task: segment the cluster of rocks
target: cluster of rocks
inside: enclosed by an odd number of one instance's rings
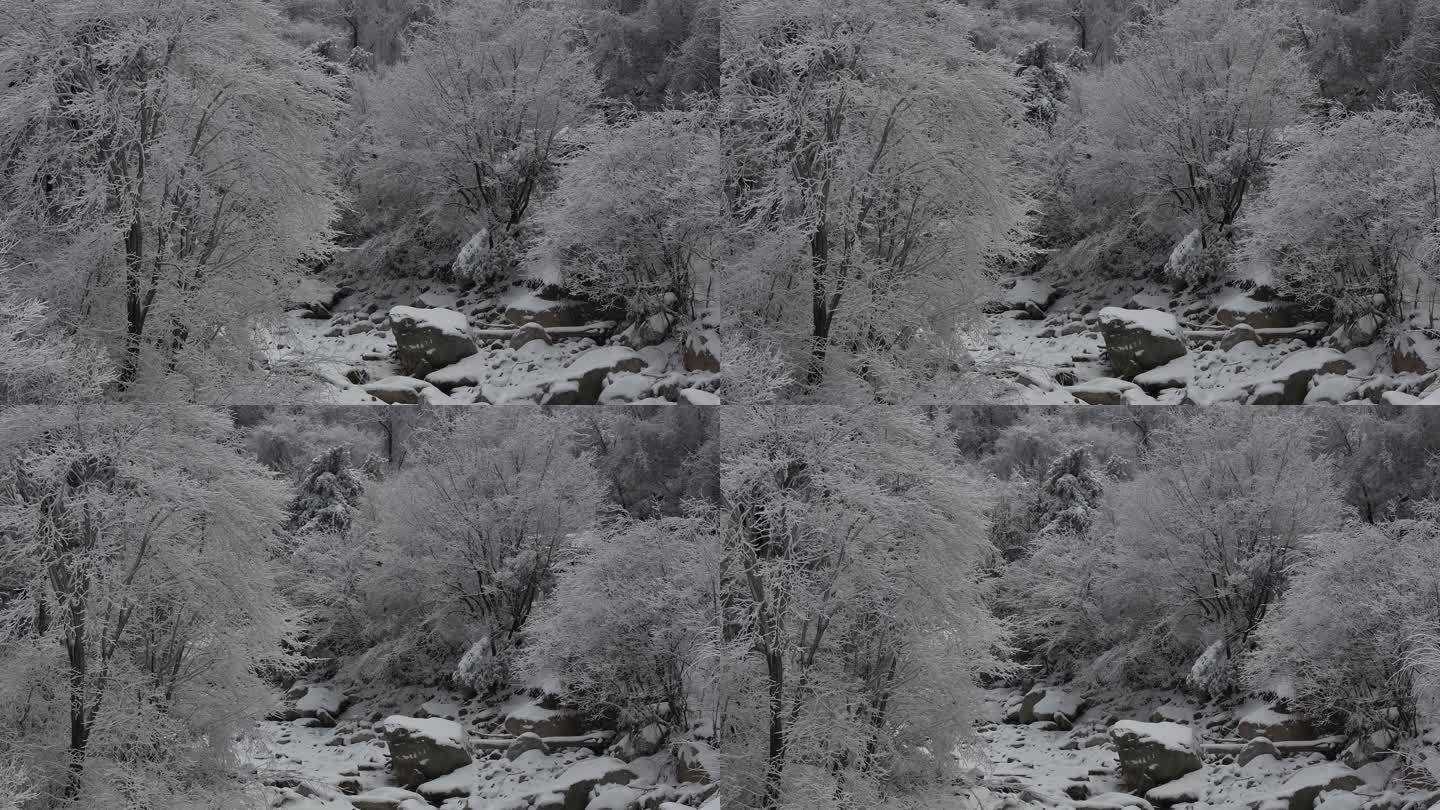
[[[1348,325],[1330,326],[1328,314],[1279,297],[1264,287],[1221,294],[1217,304],[1197,300],[1185,306],[1178,299],[1143,293],[1134,294],[1123,306],[1108,306],[1095,310],[1085,303],[1068,313],[1050,316],[1046,311],[1060,296],[1060,291],[1033,279],[1020,279],[992,309],[1015,319],[1045,320],[1045,329],[1036,336],[1041,339],[1090,334],[1102,344],[1110,375],[1080,381],[1072,368],[1061,368],[1041,380],[1017,368],[1021,383],[1045,390],[1062,390],[1083,403],[1100,405],[1151,404],[1164,392],[1178,390],[1180,403],[1327,404],[1356,400],[1409,404],[1440,390],[1440,331],[1412,321],[1403,325],[1387,346],[1378,345],[1381,321],[1373,315]]]
[[[1114,751],[1117,764],[1113,774],[1122,790],[1106,787],[1095,790],[1088,776],[1071,777],[1064,790],[1068,805],[1077,808],[1149,808],[1230,806],[1215,803],[1213,768],[1236,772],[1226,777],[1244,779],[1249,765],[1263,772],[1281,770],[1278,762],[1287,757],[1302,756],[1301,766],[1279,778],[1275,788],[1246,803],[1247,810],[1322,810],[1333,807],[1373,810],[1398,810],[1412,805],[1370,798],[1362,770],[1385,755],[1390,740],[1365,738],[1345,747],[1343,738],[1318,736],[1314,727],[1303,718],[1262,704],[1235,717],[1221,714],[1202,727],[1193,708],[1168,703],[1157,708],[1144,720],[1110,718],[1081,724],[1080,718],[1089,706],[1084,697],[1062,686],[1036,686],[1012,698],[1004,718],[1006,723],[1031,725],[1037,729],[1071,732],[1061,750],[1104,747]],[[1091,769],[1091,775],[1109,775]]]
[[[419,810],[441,806],[450,810],[498,806],[526,810],[718,810],[717,756],[703,740],[692,736],[671,738],[654,728],[617,736],[614,730],[590,728],[579,713],[562,705],[555,695],[538,692],[517,697],[505,705],[478,710],[437,699],[426,702],[409,714],[371,715],[369,720],[336,721],[351,703],[330,687],[301,685],[288,692],[285,706],[271,718],[336,729],[327,746],[383,746],[389,778],[375,785],[376,773],[362,784],[358,770],[328,786],[292,779],[272,780],[275,807],[375,810]]]

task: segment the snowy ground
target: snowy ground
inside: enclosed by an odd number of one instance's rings
[[[451,810],[625,810],[640,803],[659,810],[718,809],[714,783],[693,775],[683,778],[675,748],[661,745],[652,750],[622,741],[622,745],[528,750],[512,759],[503,748],[486,747],[485,742],[506,739],[507,715],[543,718],[551,714],[524,695],[490,703],[435,688],[386,689],[323,685],[303,687],[306,696],[286,704],[311,716],[267,721],[244,754],[266,788],[270,806],[290,810],[415,810],[434,807]],[[451,727],[460,733],[474,761],[443,776],[405,788],[392,766],[385,730],[400,714],[414,727]],[[700,743],[693,747],[706,767],[718,771],[709,748]]]
[[[1225,340],[1232,328],[1219,317],[1260,307],[1239,289],[1215,286],[1175,292],[1156,282],[1110,280],[1067,289],[1063,281],[1040,277],[1023,279],[987,317],[989,325],[966,336],[966,343],[979,360],[1009,382],[1009,401],[1031,404],[1158,404],[1273,403],[1284,398],[1279,392],[1289,380],[1307,405],[1361,400],[1405,404],[1435,393],[1440,382],[1440,336],[1430,312],[1415,311],[1400,332],[1408,351],[1428,369],[1405,363],[1398,373],[1383,338],[1367,344],[1363,338],[1342,341],[1326,337],[1333,329],[1317,323],[1318,331],[1306,333],[1306,317],[1278,318],[1282,325],[1297,324],[1296,335],[1272,334],[1261,336],[1261,342]],[[1161,311],[1174,315],[1188,335],[1187,355],[1133,380],[1122,379],[1109,361],[1100,327],[1100,311],[1106,307]],[[1040,298],[1039,309],[1022,309],[1029,298]],[[1056,295],[1046,306],[1043,300],[1051,289]]]
[[[506,307],[531,293],[518,287],[494,298],[485,298],[440,281],[411,279],[350,279],[307,279],[296,294],[294,304],[321,303],[320,307],[292,309],[280,331],[267,337],[269,362],[314,370],[314,381],[306,393],[311,400],[347,404],[420,401],[435,404],[499,403],[544,400],[551,386],[575,376],[573,368],[606,344],[618,345],[619,338],[601,328],[589,336],[561,336],[566,330],[550,330],[552,341],[535,340],[513,349],[506,339],[492,335],[516,328],[506,317]],[[642,370],[605,375],[602,403],[666,404],[674,401],[713,405],[718,374],[685,370],[682,348],[674,338],[636,350]],[[463,314],[473,335],[477,353],[419,379],[403,375],[396,356],[396,339],[387,315],[394,306],[454,311]],[[405,389],[415,392],[400,400],[386,394]]]
[[[1118,774],[1119,759],[1107,727],[1121,720],[1174,722],[1192,728],[1202,744],[1238,743],[1237,718],[1268,711],[1264,703],[1254,699],[1238,706],[1203,705],[1182,695],[1156,690],[1100,697],[1088,703],[1069,731],[1047,721],[1019,725],[1012,713],[1022,694],[1014,690],[993,690],[987,695],[987,719],[980,728],[990,756],[981,787],[961,787],[956,792],[956,807],[989,810],[1032,808],[1127,808],[1174,807],[1183,810],[1393,810],[1434,806],[1440,799],[1440,791],[1401,769],[1399,757],[1380,748],[1369,762],[1356,761],[1350,753],[1331,759],[1320,753],[1288,753],[1278,758],[1265,753],[1240,766],[1234,754],[1206,751],[1202,768],[1151,790],[1148,797],[1128,789]],[[1353,789],[1323,791],[1308,804],[1303,785],[1353,775]],[[1435,735],[1407,748],[1409,756],[1435,755]]]

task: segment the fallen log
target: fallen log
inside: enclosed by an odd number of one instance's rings
[[[1274,747],[1283,754],[1304,753],[1320,753],[1333,756],[1343,749],[1346,743],[1346,738],[1342,736],[1329,736],[1314,740],[1273,742]],[[1226,740],[1214,742],[1202,743],[1201,748],[1205,754],[1237,754],[1247,746],[1248,740]]]
[[[588,748],[598,753],[610,744],[614,736],[613,732],[604,731],[576,736],[557,736],[540,738],[550,750],[565,749]],[[470,745],[474,748],[487,751],[498,750],[502,751],[508,749],[518,738],[507,736],[493,736],[495,737],[471,738]]]
[[[1295,337],[1304,339],[1317,337],[1324,334],[1327,327],[1324,323],[1311,322],[1291,327],[1275,327],[1254,329],[1255,333],[1263,339],[1277,339]],[[1202,328],[1185,330],[1187,339],[1199,341],[1218,341],[1222,339],[1230,332],[1230,328],[1222,328],[1214,329]]]
[[[602,321],[575,327],[546,327],[545,332],[552,339],[575,339],[587,337],[594,339],[600,339],[612,335],[619,324],[612,321]],[[471,330],[470,334],[474,341],[509,340],[521,329],[516,327],[482,326]]]

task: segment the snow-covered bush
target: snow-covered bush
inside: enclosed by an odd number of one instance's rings
[[[1301,412],[1280,413],[1240,410],[1192,415],[1153,437],[1141,471],[1134,480],[1117,484],[1109,490],[1115,538],[1115,570],[1105,589],[1110,596],[1107,612],[1119,635],[1137,638],[1166,638],[1185,670],[1209,645],[1221,640],[1229,657],[1238,663],[1250,652],[1255,630],[1281,593],[1299,545],[1310,535],[1338,527],[1343,507],[1332,461],[1311,451],[1318,432],[1315,420]],[[1144,657],[1138,647],[1125,658]]]
[[[1405,296],[1440,279],[1440,243],[1435,240],[1433,225],[1440,215],[1433,179],[1440,166],[1440,123],[1430,108],[1411,97],[1398,108],[1337,117],[1305,136],[1275,167],[1263,199],[1247,216],[1246,258],[1254,265],[1253,272],[1283,293],[1350,322],[1372,314],[1383,323],[1393,323],[1407,312]]]
[[[1344,726],[1347,732],[1364,733],[1385,729],[1411,734],[1417,730],[1418,686],[1432,691],[1440,674],[1440,660],[1433,656],[1435,640],[1440,638],[1440,522],[1440,512],[1432,507],[1422,519],[1397,521],[1382,525],[1354,525],[1309,537],[1291,569],[1289,590],[1258,633],[1259,650],[1246,667],[1252,681],[1260,685],[1279,675],[1290,677],[1295,687],[1294,708],[1317,720]]]
[[[696,321],[712,293],[711,269],[720,247],[725,201],[719,131],[714,125],[712,108],[700,109],[628,115],[611,122],[593,125],[575,136],[581,150],[561,168],[558,187],[539,218],[543,236],[535,251],[539,264],[558,268],[567,287],[593,300],[625,308],[634,323],[660,314],[672,325]]]
[[[513,0],[487,0],[448,5],[435,20],[415,25],[406,60],[374,83],[369,92],[368,125],[373,157],[359,167],[357,177],[361,207],[373,217],[371,241],[391,239],[389,233],[424,232],[433,243],[454,250],[479,233],[485,244],[473,246],[466,258],[485,261],[452,264],[448,258],[441,267],[407,267],[402,270],[424,273],[455,267],[477,282],[491,282],[516,268],[500,266],[523,257],[531,215],[554,183],[563,131],[586,120],[598,95],[597,79],[580,35],[576,10],[561,4],[539,4]]]
[[[327,532],[343,535],[348,531],[363,488],[351,466],[348,448],[342,446],[328,450],[313,460],[300,481],[299,490],[290,506],[290,525],[295,533]]]
[[[1071,170],[1076,193],[1073,205],[1090,207],[1090,233],[1134,228],[1159,237],[1148,265],[1118,268],[1133,272],[1158,269],[1169,252],[1193,234],[1194,243],[1177,267],[1187,279],[1210,274],[1224,262],[1249,193],[1263,183],[1266,166],[1278,154],[1278,131],[1301,119],[1313,89],[1300,58],[1277,33],[1286,26],[1279,9],[1229,0],[1198,0],[1170,5],[1123,41],[1120,60],[1083,87],[1089,156]]]
[[[589,533],[577,544],[575,561],[558,576],[553,596],[538,608],[524,656],[530,673],[553,673],[564,686],[564,695],[583,710],[598,715],[615,714],[627,729],[656,724],[682,732],[688,730],[706,693],[714,700],[719,624],[713,597],[719,582],[720,562],[714,510],[706,508],[697,515],[640,521],[624,520]]]
[[[284,675],[298,662],[286,651],[298,628],[298,614],[280,597],[272,541],[284,521],[285,489],[262,466],[242,456],[227,414],[192,407],[136,408],[114,405],[20,408],[0,412],[0,686],[0,720],[6,763],[24,767],[31,787],[58,804],[93,807],[227,806],[238,803],[239,777],[233,742],[250,731],[272,702],[267,676]]]
[[[363,585],[374,636],[387,642],[376,658],[394,672],[454,649],[457,657],[479,638],[489,637],[496,659],[494,672],[504,672],[523,637],[532,611],[552,586],[557,565],[570,556],[575,535],[592,525],[602,489],[590,455],[577,449],[576,425],[570,416],[520,409],[464,409],[458,414],[445,414],[437,426],[419,437],[402,471],[374,487],[378,563]],[[431,673],[451,671],[456,660],[437,661]]]

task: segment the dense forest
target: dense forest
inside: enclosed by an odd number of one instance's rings
[[[189,0],[180,4],[132,0],[5,0],[0,9],[0,228],[5,344],[50,355],[71,344],[104,371],[92,385],[125,400],[320,399],[345,402],[714,402],[794,401],[1027,398],[1048,401],[1411,401],[1428,396],[1440,360],[1435,315],[1437,13],[1425,1],[1039,0],[873,2],[662,0]]]

